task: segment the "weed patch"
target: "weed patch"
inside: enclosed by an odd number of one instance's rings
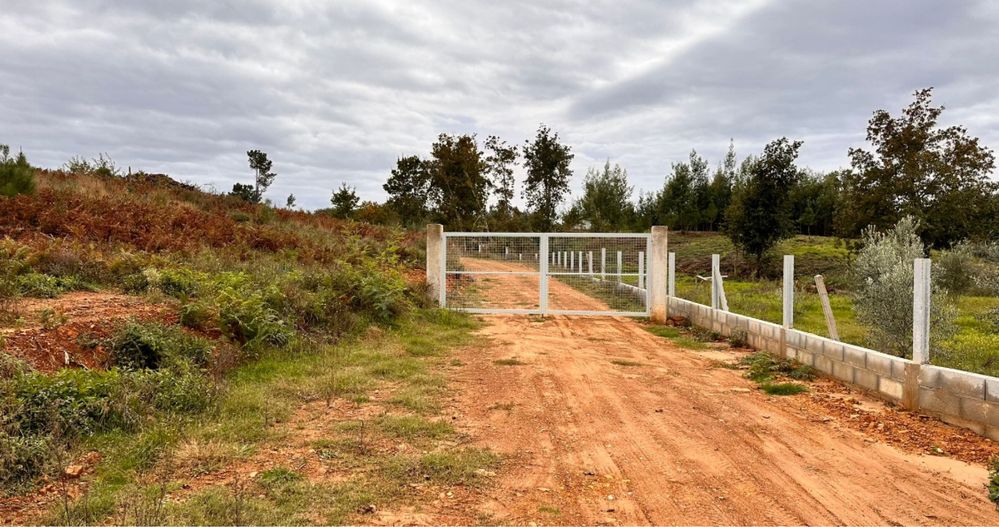
[[[494,364],[500,366],[519,366],[528,364],[515,358],[507,358],[505,359],[500,359],[492,361]]]

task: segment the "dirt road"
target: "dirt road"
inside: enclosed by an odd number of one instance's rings
[[[944,457],[916,456],[880,443],[827,417],[819,416],[793,398],[766,397],[736,371],[718,366],[736,353],[722,350],[692,351],[646,332],[638,321],[620,318],[486,316],[483,333],[493,344],[463,353],[453,410],[478,444],[509,456],[505,471],[474,508],[482,521],[510,523],[613,524],[998,524],[999,515],[984,494],[985,468]],[[513,287],[499,280],[481,285],[481,295],[514,301],[518,293],[530,299],[537,289]],[[524,364],[504,366],[493,361],[513,358]],[[552,280],[552,291],[568,287]],[[602,307],[598,301],[590,299],[592,310]],[[576,295],[572,290],[555,294]]]

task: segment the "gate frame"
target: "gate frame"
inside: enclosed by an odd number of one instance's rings
[[[455,310],[475,314],[500,314],[553,315],[608,316],[651,317],[655,320],[665,319],[666,307],[666,280],[657,276],[666,270],[666,260],[660,261],[659,255],[667,252],[666,227],[653,227],[650,233],[592,233],[578,232],[556,233],[518,232],[470,232],[466,231],[446,232],[440,224],[429,224],[428,228],[427,251],[427,280],[431,294],[442,308],[447,308],[447,242],[449,237],[482,237],[539,238],[538,271],[511,272],[505,273],[462,271],[455,274],[506,274],[539,275],[538,309],[496,308],[450,308]],[[549,278],[549,241],[551,237],[560,238],[622,238],[645,239],[645,311],[634,311],[553,310],[548,308]],[[437,252],[436,265],[432,263],[434,252]]]

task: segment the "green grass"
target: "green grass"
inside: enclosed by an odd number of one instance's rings
[[[283,524],[355,522],[378,505],[407,501],[408,482],[423,481],[444,485],[481,483],[481,471],[496,467],[500,458],[487,451],[472,449],[438,451],[438,445],[459,438],[450,423],[434,419],[446,387],[439,371],[448,363],[448,350],[473,342],[471,331],[477,324],[469,317],[435,310],[417,312],[390,330],[373,330],[364,337],[330,345],[267,351],[255,362],[236,368],[227,378],[228,387],[217,406],[202,415],[135,433],[116,432],[94,436],[83,447],[99,451],[103,455],[85,496],[51,512],[48,523],[71,524],[104,522],[186,524],[279,523]],[[314,441],[310,446],[323,461],[356,469],[350,477],[338,482],[310,482],[292,467],[274,467],[234,485],[209,487],[182,501],[142,503],[158,488],[148,483],[152,474],[168,474],[165,486],[177,488],[199,472],[190,470],[202,460],[210,463],[209,472],[224,467],[226,463],[281,442],[296,430],[280,426],[301,406],[311,401],[344,399],[365,405],[375,390],[392,392],[395,405],[414,414],[380,416],[338,423],[330,437]],[[386,441],[418,444],[414,453],[380,452],[376,445]],[[119,518],[123,510],[130,516]]]
[[[760,389],[769,395],[784,396],[793,395],[808,391],[807,386],[797,383],[786,382],[778,383],[770,383],[768,382],[760,384]]]

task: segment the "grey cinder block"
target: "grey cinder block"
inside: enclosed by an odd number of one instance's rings
[[[904,393],[904,383],[885,377],[879,377],[878,392],[886,396],[896,400],[902,400]]]
[[[832,375],[838,379],[847,382],[854,383],[854,374],[855,368],[851,365],[844,362],[832,361],[833,368]]]
[[[875,372],[860,368],[854,368],[853,375],[853,382],[865,389],[872,391],[878,391],[879,387],[879,377]]]
[[[844,361],[860,368],[867,368],[867,352],[860,348],[848,345],[843,345],[843,357]]]

